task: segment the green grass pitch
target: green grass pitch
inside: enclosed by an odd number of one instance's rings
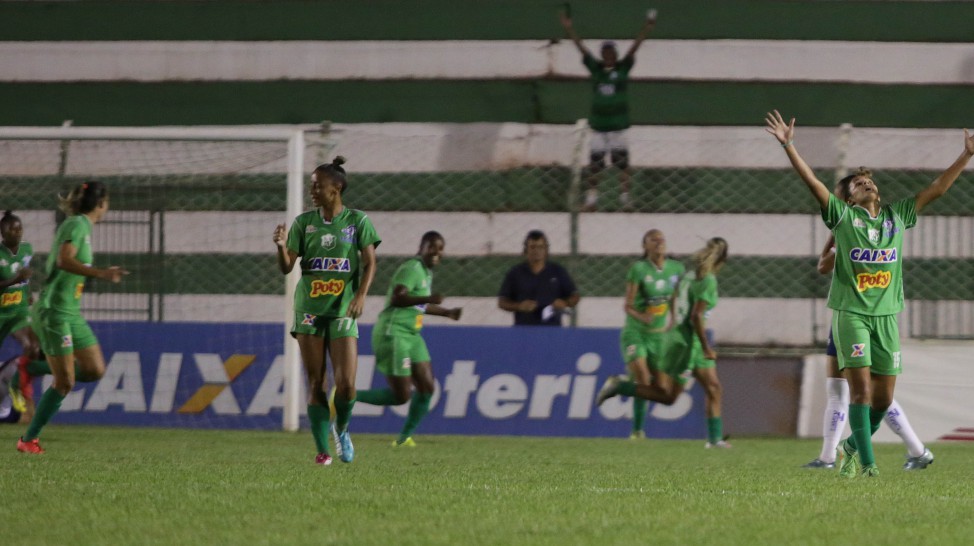
[[[799,469],[818,452],[818,441],[739,438],[731,450],[704,450],[702,441],[496,437],[417,436],[417,449],[392,449],[390,436],[355,434],[356,456],[354,463],[316,467],[310,434],[61,426],[45,429],[43,456],[28,456],[14,451],[19,426],[0,427],[0,487],[4,509],[0,538],[1,544],[194,544],[355,545],[576,544],[971,544],[974,539],[974,444],[932,444],[937,462],[924,471],[904,472],[902,445],[877,445],[880,478],[844,480],[836,472]]]

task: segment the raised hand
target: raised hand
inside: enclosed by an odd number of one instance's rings
[[[286,227],[283,223],[276,226],[273,237],[273,241],[278,247],[283,248],[285,247],[287,236]]]
[[[787,144],[793,140],[794,136],[794,130],[795,118],[791,118],[790,122],[786,123],[778,111],[774,110],[773,112],[766,115],[766,131],[773,135],[783,145]]]
[[[974,138],[969,134],[968,129],[965,128],[964,131],[965,145],[965,149],[968,154],[974,155]]]

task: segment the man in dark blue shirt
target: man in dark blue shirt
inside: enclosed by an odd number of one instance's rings
[[[525,261],[511,268],[506,275],[500,290],[498,300],[498,308],[514,313],[515,325],[537,325],[560,326],[562,315],[570,312],[577,304],[580,298],[577,288],[567,271],[559,264],[548,262],[548,240],[541,230],[531,230],[524,241],[524,251]]]

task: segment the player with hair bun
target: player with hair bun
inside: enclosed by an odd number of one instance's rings
[[[777,110],[765,115],[766,129],[781,144],[791,164],[820,206],[823,220],[835,237],[835,262],[828,304],[833,311],[832,330],[840,369],[848,383],[850,392],[849,418],[852,434],[839,449],[841,456],[840,475],[851,478],[858,476],[876,477],[879,473],[872,447],[871,437],[879,427],[893,399],[896,377],[902,370],[897,316],[904,306],[902,267],[903,233],[916,225],[918,215],[926,206],[946,193],[974,155],[974,139],[964,130],[963,150],[958,158],[928,186],[915,195],[887,205],[881,205],[879,189],[868,171],[856,173],[843,184],[840,192],[844,200],[831,193],[797,152],[794,143],[794,117],[787,123]]]
[[[343,194],[348,185],[343,156],[337,156],[331,163],[318,166],[311,175],[311,197],[316,208],[298,216],[288,232],[284,224],[277,225],[272,238],[277,247],[277,260],[281,272],[286,275],[300,263],[301,277],[294,298],[295,317],[291,332],[298,342],[309,385],[308,414],[317,451],[315,463],[328,466],[332,462],[327,439],[330,417],[326,373],[326,352],[331,358],[335,383],[336,420],[332,429],[339,458],[344,462],[353,462],[354,448],[348,430],[349,419],[356,399],[355,383],[357,360],[358,317],[362,314],[366,296],[375,276],[376,266],[375,249],[381,242],[370,220],[364,212],[346,207],[343,202]]]
[[[728,244],[723,238],[715,237],[708,240],[705,246],[692,255],[693,268],[682,277],[675,294],[672,316],[674,323],[665,340],[661,362],[650,384],[638,384],[623,376],[608,378],[597,395],[596,402],[599,406],[608,398],[621,395],[672,405],[682,392],[691,375],[700,381],[707,394],[708,441],[705,447],[731,447],[723,438],[721,411],[721,389],[715,366],[717,355],[706,329],[707,314],[716,306],[718,299],[716,276],[726,262],[728,255]]]
[[[98,268],[92,266],[93,258],[91,235],[93,226],[104,218],[109,209],[108,188],[102,182],[90,181],[77,186],[65,197],[60,198],[60,208],[68,217],[57,229],[45,266],[47,280],[39,298],[31,309],[31,324],[49,364],[54,377],[53,384],[42,395],[26,432],[17,442],[18,451],[34,454],[44,453],[38,439],[43,428],[58,411],[63,400],[73,388],[76,380],[93,381],[102,377],[105,371],[104,357],[97,339],[80,312],[80,304],[86,278],[95,278],[118,284],[129,272],[117,266]]]
[[[392,278],[386,300],[386,306],[380,314],[372,332],[372,343],[377,368],[387,379],[390,388],[357,391],[357,401],[380,406],[401,405],[410,402],[407,419],[397,440],[393,442],[394,446],[414,447],[413,433],[429,409],[435,386],[428,349],[420,333],[425,315],[443,316],[458,321],[463,309],[441,307],[443,296],[432,291],[433,270],[441,261],[445,248],[445,241],[442,235],[434,230],[422,234],[418,255],[399,266]]]

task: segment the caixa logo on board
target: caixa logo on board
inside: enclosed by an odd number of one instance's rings
[[[136,352],[115,352],[111,357],[104,378],[86,389],[91,391],[86,401],[85,389],[73,391],[62,405],[62,412],[111,412],[193,416],[218,415],[248,417],[265,416],[283,407],[284,358],[278,354],[269,366],[255,366],[255,355],[234,354],[226,358],[210,353],[161,353],[156,366]],[[632,404],[629,398],[615,397],[596,409],[594,398],[603,377],[597,375],[602,363],[598,353],[585,353],[576,360],[573,373],[550,374],[500,373],[487,375],[478,369],[478,361],[456,360],[438,376],[431,414],[443,419],[532,420],[587,420],[595,416],[611,421],[631,418]],[[674,421],[686,417],[694,403],[691,396],[684,393],[672,407],[654,405],[650,415],[659,420]],[[367,389],[385,381],[375,371],[374,356],[360,355],[356,388]],[[409,405],[392,408],[357,404],[353,413],[358,418],[380,417],[388,410],[405,417]],[[263,367],[262,373],[243,374]],[[299,400],[305,400],[305,393],[301,391]]]

